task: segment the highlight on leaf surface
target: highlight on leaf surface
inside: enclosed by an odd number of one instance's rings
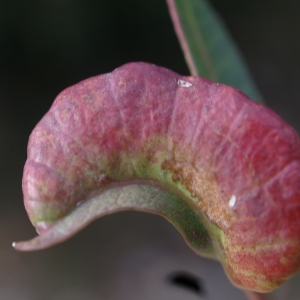
[[[41,235],[30,241],[14,243],[17,250],[37,250],[56,244],[70,237],[97,217],[121,210],[130,209],[153,212],[162,215],[177,227],[191,247],[199,254],[219,259],[233,283],[242,288],[263,292],[271,291],[300,270],[300,143],[296,132],[278,116],[268,108],[252,101],[243,93],[233,88],[200,77],[182,76],[162,67],[140,62],[127,64],[110,73],[90,78],[64,90],[55,100],[49,111],[38,124],[30,136],[28,148],[28,157],[24,168],[23,187],[25,206],[31,221]]]

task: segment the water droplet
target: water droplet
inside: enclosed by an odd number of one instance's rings
[[[180,79],[179,78],[177,82],[178,86],[188,88],[192,86],[192,82],[191,84],[190,82]]]
[[[233,207],[235,204],[236,200],[236,196],[234,195],[232,195],[230,199],[228,205],[230,206],[228,207]]]

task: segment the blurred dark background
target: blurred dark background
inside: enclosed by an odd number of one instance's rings
[[[17,253],[10,245],[15,240],[29,239],[36,234],[28,219],[23,206],[21,186],[22,170],[25,161],[28,136],[35,125],[46,112],[57,94],[66,87],[91,76],[111,71],[122,64],[132,61],[146,61],[169,68],[183,74],[189,73],[171,23],[165,0],[114,0],[30,0],[24,1],[0,0],[0,197],[1,201],[0,220],[0,299],[28,300],[127,299],[205,299],[217,283],[218,289],[228,291],[228,299],[242,299],[242,294],[227,282],[218,263],[201,260],[189,250],[173,227],[160,217],[139,213],[128,212],[103,218],[90,226],[68,242],[48,250],[32,253]],[[300,2],[296,0],[285,1],[237,0],[211,0],[212,4],[223,19],[241,51],[267,104],[300,132],[299,106],[300,56]],[[165,281],[168,273],[178,269],[188,271],[203,279],[207,294],[198,295],[178,289]],[[210,294],[209,299],[225,299],[224,297]]]

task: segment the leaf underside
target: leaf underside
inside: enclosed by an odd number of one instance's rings
[[[203,256],[213,258],[214,254],[212,242],[205,228],[196,212],[177,196],[167,191],[157,187],[147,185],[133,184],[109,189],[90,199],[84,202],[64,217],[53,223],[38,236],[28,241],[14,243],[14,247],[18,250],[25,251],[29,251],[43,249],[62,242],[74,235],[89,224],[96,219],[106,215],[120,211],[129,210],[135,210],[149,212],[163,216],[175,226],[183,236],[189,246],[197,253]]]

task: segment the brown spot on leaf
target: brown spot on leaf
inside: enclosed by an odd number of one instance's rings
[[[191,197],[199,199],[197,204],[201,211],[205,213],[209,219],[224,231],[225,229],[229,227],[233,217],[228,208],[228,201],[224,195],[220,190],[215,176],[211,171],[201,170],[197,170],[196,168],[186,161],[177,161],[174,159],[167,159],[162,164],[162,169],[171,171],[173,181],[179,181],[190,193]]]

